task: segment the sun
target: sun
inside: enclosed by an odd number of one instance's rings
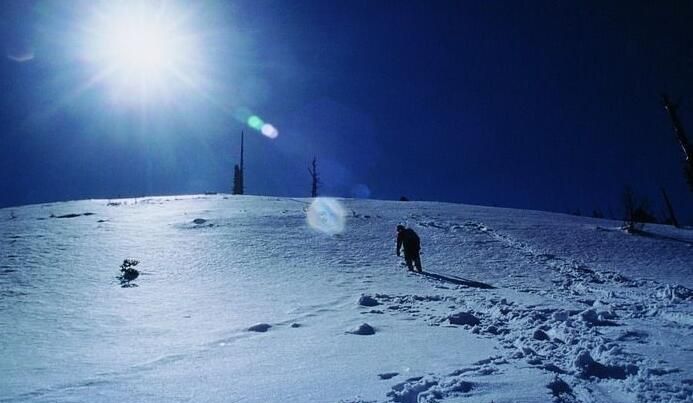
[[[96,77],[106,85],[110,93],[118,100],[127,100],[148,101],[172,96],[184,87],[195,87],[201,73],[200,48],[193,30],[190,15],[173,3],[165,1],[153,1],[131,2],[119,2],[99,3],[85,31],[85,58]]]
[[[119,69],[127,75],[147,77],[151,78],[166,73],[167,66],[175,65],[177,61],[177,49],[169,28],[157,21],[147,23],[141,19],[132,21],[128,19],[117,19],[105,34],[104,41],[106,63]]]

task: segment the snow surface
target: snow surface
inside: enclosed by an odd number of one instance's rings
[[[693,402],[693,291],[693,231],[649,224],[640,236],[618,231],[619,222],[541,212],[426,202],[394,202],[355,200],[324,201],[330,212],[325,233],[320,231],[321,213],[310,208],[311,200],[244,196],[211,195],[80,201],[0,209],[0,401],[63,402],[151,401],[264,402]],[[395,253],[395,225],[402,222],[418,231],[422,241],[424,274],[408,273]],[[138,259],[140,276],[125,288],[117,279],[120,265],[127,259]]]

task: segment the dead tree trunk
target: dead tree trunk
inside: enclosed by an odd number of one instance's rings
[[[666,94],[662,94],[662,101],[666,111],[667,111],[672,122],[675,135],[683,151],[685,159],[684,172],[691,191],[693,191],[693,149],[690,144],[685,133],[677,112],[678,108],[678,105],[672,104],[670,100]]]
[[[241,189],[240,178],[241,174],[240,173],[240,169],[238,164],[234,165],[234,172],[233,185],[232,194],[237,195],[242,193],[240,189]]]
[[[315,156],[312,162],[312,168],[308,168],[308,170],[312,178],[311,195],[312,198],[318,197],[318,193],[319,177],[317,171],[317,165],[316,158]]]

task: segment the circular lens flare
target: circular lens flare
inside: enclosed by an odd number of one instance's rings
[[[346,212],[337,200],[330,198],[316,198],[310,206],[307,212],[307,221],[310,227],[318,231],[331,235],[339,234],[345,230],[346,224]]]
[[[267,123],[262,126],[261,130],[262,134],[271,139],[274,139],[278,137],[278,130],[272,125],[268,123]]]
[[[255,115],[253,115],[248,118],[247,123],[250,127],[256,130],[261,130],[261,128],[264,124],[264,121],[259,117]]]

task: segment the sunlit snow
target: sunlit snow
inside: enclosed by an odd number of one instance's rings
[[[684,402],[692,400],[693,231],[649,224],[638,237],[618,230],[619,222],[548,213],[428,202],[399,202],[211,195],[80,201],[0,209],[0,401],[57,402],[175,401],[206,402],[499,402]],[[424,274],[408,273],[395,253],[395,224],[405,223],[421,235]],[[136,260],[139,274],[125,289],[117,278],[126,259]]]

